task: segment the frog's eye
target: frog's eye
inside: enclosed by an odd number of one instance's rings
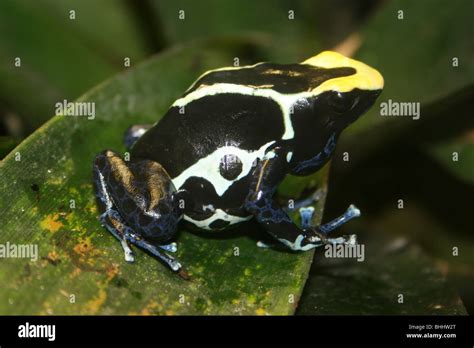
[[[354,96],[350,94],[344,93],[337,92],[329,94],[328,103],[332,110],[337,114],[344,114],[353,109],[357,105],[359,98]]]

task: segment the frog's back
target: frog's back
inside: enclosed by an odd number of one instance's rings
[[[282,111],[278,103],[268,98],[230,93],[223,93],[218,95],[206,96],[193,100],[182,106],[172,106],[160,122],[142,136],[132,149],[132,156],[152,159],[162,164],[173,179],[200,160],[218,153],[220,156],[235,154],[240,161],[245,161],[245,157],[250,157],[254,160],[252,153],[263,154],[265,149],[274,142],[282,138],[285,128],[282,119]]]
[[[183,96],[174,103],[162,120],[139,140],[134,148],[134,155],[152,159],[162,164],[169,172],[172,177],[176,177],[198,160],[206,157],[223,147],[234,147],[247,152],[261,151],[267,144],[281,140],[292,140],[294,132],[289,108],[298,100],[298,93],[309,90],[329,79],[340,76],[350,75],[354,72],[352,68],[323,69],[304,64],[285,64],[259,63],[251,66],[217,69],[203,74],[186,92]]]

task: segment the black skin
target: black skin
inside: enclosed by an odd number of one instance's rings
[[[245,208],[250,211],[270,235],[277,239],[294,240],[296,236],[300,235],[304,237],[301,243],[301,247],[312,244],[318,239],[326,239],[324,233],[316,227],[301,229],[295,225],[281,207],[277,205],[273,198],[276,189],[287,174],[298,175],[309,175],[319,170],[329,160],[333,150],[334,146],[327,146],[331,134],[335,134],[335,142],[342,130],[356,119],[370,107],[381,91],[372,92],[352,91],[342,96],[332,92],[319,96],[315,102],[311,104],[311,108],[295,111],[307,115],[305,124],[296,122],[295,127],[295,132],[300,134],[309,141],[283,144],[273,149],[275,156],[258,164],[253,173],[251,189],[246,199]],[[308,145],[312,136],[311,129],[316,129],[306,125],[313,125],[320,128],[325,129],[324,136],[325,144],[321,142],[315,144],[316,152]],[[315,161],[302,169],[299,165],[310,156],[315,157],[314,153],[323,154],[319,161]],[[333,108],[333,103],[339,100],[347,105],[351,105],[355,99],[359,99],[358,105],[348,112],[349,106],[341,106],[337,109]],[[289,164],[285,159],[289,150],[295,154]],[[327,115],[317,119],[310,117],[315,115]],[[329,151],[323,151],[329,147]],[[297,129],[300,124],[301,129]]]
[[[171,107],[158,125],[130,128],[125,137],[126,144],[131,147],[131,160],[126,162],[115,152],[107,150],[97,155],[93,165],[94,185],[102,222],[111,233],[121,241],[131,262],[131,252],[127,244],[135,244],[151,252],[175,271],[183,272],[181,265],[164,251],[174,251],[174,246],[169,244],[175,236],[180,219],[185,215],[201,222],[214,214],[203,207],[210,204],[234,216],[245,217],[251,214],[270,235],[295,250],[306,250],[326,238],[324,231],[317,227],[301,228],[295,225],[282,208],[275,203],[273,196],[278,186],[287,174],[308,175],[317,171],[329,160],[340,132],[360,116],[374,103],[381,90],[354,90],[344,93],[330,91],[298,101],[294,106],[291,118],[294,134],[294,138],[282,140],[284,127],[280,106],[270,98],[228,93],[201,98],[185,106],[186,114],[181,116],[179,107]],[[237,70],[233,72],[213,73],[204,76],[184,94],[190,93],[201,85],[225,81],[235,83],[258,85],[273,85],[272,89],[284,93],[293,93],[315,87],[326,80],[356,73],[353,68],[322,69],[300,64],[288,65],[260,64],[251,71]],[[213,153],[216,149],[230,145],[246,151],[255,151],[272,140],[271,145],[265,149],[265,156],[256,160],[248,174],[233,182],[221,196],[217,194],[212,183],[196,174],[178,188],[174,187],[172,180],[197,161]],[[221,158],[220,175],[229,180],[235,180],[242,170],[240,159],[229,156]],[[267,76],[264,69],[276,69],[285,72],[286,76]],[[217,220],[209,228],[223,229],[229,221]],[[141,137],[140,130],[148,130]]]

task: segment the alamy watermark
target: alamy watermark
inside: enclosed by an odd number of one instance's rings
[[[24,325],[19,325],[18,330],[18,338],[46,338],[50,341],[55,341],[56,334],[56,326],[53,324],[47,324],[41,325],[35,324],[31,324],[27,321]]]
[[[38,244],[16,244],[7,242],[4,244],[0,244],[0,258],[28,258],[32,261],[38,261]]]
[[[84,116],[91,120],[95,119],[95,102],[69,102],[66,100],[64,100],[55,104],[55,114],[65,116]]]
[[[327,258],[356,258],[358,262],[363,262],[365,259],[365,244],[354,244],[350,243],[338,244],[331,244],[333,243],[325,245],[325,251],[324,256]]]
[[[402,102],[392,101],[392,99],[389,99],[385,102],[380,103],[380,116],[405,116],[412,117],[413,120],[418,120],[420,117],[420,102]]]

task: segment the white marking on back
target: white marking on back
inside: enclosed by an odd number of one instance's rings
[[[250,220],[252,218],[252,214],[246,217],[242,217],[231,215],[227,213],[223,210],[218,208],[213,215],[206,219],[202,220],[195,220],[184,214],[184,219],[192,223],[198,227],[204,229],[209,230],[213,229],[209,227],[214,221],[219,219],[230,222],[230,224],[233,224],[241,222]]]
[[[260,62],[252,65],[240,66],[224,67],[211,70],[205,72],[198,77],[195,82],[193,82],[191,86],[187,89],[185,93],[196,86],[197,81],[198,82],[204,77],[211,74],[211,73],[225,71],[242,70],[248,68],[253,68],[259,65],[264,64],[266,63],[264,62]]]
[[[282,94],[270,89],[259,89],[241,85],[225,83],[219,83],[203,87],[202,87],[185,96],[176,100],[171,107],[182,107],[191,102],[207,96],[228,93],[264,97],[271,99],[278,103],[282,112],[285,131],[281,139],[285,140],[294,138],[294,131],[290,116],[291,112],[291,108],[298,100],[313,96],[310,92],[299,93],[295,94]]]
[[[203,178],[213,185],[218,195],[222,196],[233,183],[248,175],[256,159],[262,159],[265,154],[265,150],[275,141],[272,141],[265,144],[255,151],[247,151],[234,146],[224,146],[217,149],[206,157],[200,159],[191,166],[186,169],[176,177],[172,179],[173,184],[179,189],[185,183],[188,178],[192,177]],[[235,179],[229,180],[223,177],[220,173],[220,159],[225,155],[233,155],[238,157],[242,163],[242,171]]]

